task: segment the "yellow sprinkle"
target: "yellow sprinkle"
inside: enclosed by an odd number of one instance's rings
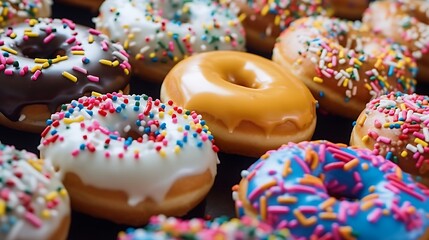
[[[363,126],[367,118],[367,117],[366,113],[364,116],[363,114],[361,118],[359,118],[358,123],[359,126]]]
[[[73,82],[77,82],[77,77],[71,74],[66,71],[64,71],[62,72],[62,76],[63,76]]]
[[[268,4],[264,6],[261,11],[261,16],[265,16],[267,14],[269,10],[269,5]]]
[[[364,135],[366,136],[362,137],[362,141],[365,143],[367,143],[369,139],[369,136],[368,135]]]
[[[4,216],[6,209],[6,204],[4,200],[0,199],[0,216]]]
[[[382,62],[382,61],[379,57],[374,65],[376,68],[379,68]]]
[[[93,97],[98,97],[102,96],[102,94],[94,91],[91,93],[92,98]]]
[[[345,78],[342,85],[343,87],[347,87],[349,80],[348,78]]]
[[[127,38],[124,42],[124,49],[126,49],[126,51],[129,47],[129,41]]]
[[[356,58],[354,58],[354,63],[358,65],[362,65],[363,63]]]
[[[354,168],[359,165],[359,160],[356,158],[350,161],[345,164],[344,163],[343,169],[346,171],[348,171]]]
[[[113,63],[111,63],[113,62],[105,59],[100,59],[99,62],[104,65],[111,66],[112,66]]]
[[[129,75],[129,73],[130,73],[128,69],[124,69],[124,73],[127,75]]]
[[[53,191],[51,192],[46,195],[45,194],[45,198],[47,201],[51,201],[55,199],[58,195],[59,194],[55,191]]]
[[[427,147],[428,145],[428,143],[419,138],[415,138],[414,141],[415,143],[420,144],[424,147]]]
[[[371,185],[368,189],[369,192],[372,193],[375,191],[375,186],[373,185]]]
[[[401,152],[401,157],[405,157],[403,158],[407,157],[408,154],[406,150],[405,150]]]
[[[75,51],[71,51],[72,54],[75,55],[85,55],[85,52],[81,50],[77,51],[76,49]]]
[[[365,83],[364,87],[365,85],[365,89],[366,87],[368,90],[372,90],[372,87],[369,85],[371,84]]]
[[[279,203],[284,204],[293,204],[297,202],[298,201],[296,197],[278,197],[277,200]]]
[[[17,51],[13,49],[6,46],[2,46],[1,49],[2,50],[15,55],[17,54]]]
[[[349,73],[353,72],[353,68],[351,67],[350,67],[346,69],[346,72]]]
[[[327,220],[335,220],[337,219],[337,215],[335,213],[331,212],[322,212],[320,213],[319,214],[319,218]]]
[[[29,21],[29,25],[33,27],[36,23],[37,25],[37,20],[35,19],[30,19]]]
[[[314,82],[319,83],[323,83],[323,79],[318,77],[314,77],[313,80]]]
[[[325,210],[325,209],[334,205],[336,201],[336,199],[332,197],[329,198],[323,202],[324,203],[319,204],[319,208],[323,210]]]
[[[263,195],[260,199],[260,212],[262,220],[266,220],[267,218],[267,212],[266,210],[267,206],[266,197],[264,196]]]
[[[43,63],[48,62],[48,59],[40,58],[35,58],[34,61],[36,63]]]
[[[73,118],[64,118],[63,120],[65,124],[69,124],[77,122],[81,122],[84,121],[84,117],[81,115],[77,117],[72,119]]]
[[[270,181],[266,183],[261,185],[260,187],[262,190],[266,190],[272,187],[277,185],[277,181],[273,179],[273,180]]]
[[[294,214],[298,221],[299,221],[301,225],[306,226],[314,225],[316,223],[317,219],[315,216],[309,217],[311,218],[307,218],[299,211],[301,210],[295,209],[294,212]]]
[[[37,70],[41,70],[42,69],[42,65],[35,65],[35,67],[34,65],[30,71],[33,73],[37,71]]]
[[[119,61],[117,60],[116,60],[112,62],[112,66],[115,67],[119,65]]]
[[[94,42],[94,37],[91,33],[88,37],[88,43],[90,43],[90,44]]]
[[[281,20],[280,15],[276,15],[275,19],[274,20],[275,27],[276,26],[280,25]]]
[[[164,149],[161,149],[159,152],[159,153],[161,156],[162,157],[166,157],[166,153]]]
[[[180,152],[180,147],[179,146],[175,146],[174,149],[174,153],[176,153],[176,154]]]
[[[322,180],[312,175],[306,174],[305,173],[305,177],[300,179],[300,181],[298,181],[302,184],[313,185],[319,186],[323,185]]]
[[[30,37],[37,37],[40,35],[38,33],[32,32],[25,32],[24,35]]]
[[[270,155],[266,153],[264,154],[260,157],[262,160],[266,160]]]
[[[16,34],[15,32],[12,33],[8,36],[12,39],[15,39],[17,35]]]
[[[49,62],[46,62],[42,64],[42,68],[46,69],[47,68],[50,66]]]
[[[60,196],[64,197],[68,195],[67,190],[64,188],[62,188],[59,192]]]
[[[47,209],[43,209],[41,214],[42,218],[47,219],[49,219],[51,216],[51,214],[49,210]]]

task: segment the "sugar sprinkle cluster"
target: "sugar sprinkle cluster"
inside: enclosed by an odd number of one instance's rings
[[[295,64],[299,65],[307,59],[312,61],[315,66],[315,74],[313,81],[320,84],[335,81],[337,86],[344,90],[343,98],[344,102],[349,102],[349,100],[359,94],[369,93],[371,99],[394,90],[409,93],[414,92],[416,83],[414,78],[417,72],[417,67],[415,62],[412,58],[408,57],[407,52],[404,46],[384,40],[371,37],[362,27],[361,22],[349,22],[333,18],[331,19],[319,17],[317,18],[308,18],[306,22],[301,21],[300,24],[293,25],[291,31],[303,29],[307,29],[307,35],[302,35],[300,41],[304,47],[304,51],[299,52],[301,57],[296,60]],[[375,43],[378,50],[366,49],[365,45],[370,45]],[[325,91],[319,91],[319,97],[325,97]]]
[[[0,27],[4,27],[8,25],[9,21],[16,17],[21,18],[34,18],[38,16],[39,11],[43,8],[43,4],[47,4],[51,5],[52,3],[51,1],[43,0],[5,0],[0,2]]]
[[[357,120],[355,128],[363,127],[364,125],[369,124],[366,134],[362,137],[362,141],[367,145],[372,146],[374,154],[381,155],[387,159],[397,163],[404,159],[414,160],[416,168],[418,168],[421,174],[426,173],[429,169],[428,155],[429,151],[429,97],[425,95],[411,94],[405,94],[398,92],[392,92],[374,99],[368,103],[363,115]],[[367,121],[368,117],[376,114],[383,116],[371,122]],[[395,139],[385,136],[382,131],[392,133]]]
[[[5,236],[17,235],[22,230],[23,224],[29,225],[36,230],[41,228],[46,222],[55,218],[58,214],[58,209],[59,205],[68,204],[68,195],[66,190],[59,181],[53,182],[54,176],[53,168],[48,167],[43,161],[38,159],[37,156],[24,150],[18,151],[12,146],[0,144],[0,216],[1,220],[0,225],[0,237],[3,239],[9,239]]]
[[[143,229],[128,229],[125,231],[118,234],[118,240],[152,240],[183,239],[206,240],[271,240],[285,240],[289,239],[289,233],[287,229],[275,230],[269,225],[252,218],[248,217],[228,219],[227,217],[221,217],[210,220],[199,219],[183,220],[177,218],[161,216],[154,216],[151,219],[149,224]]]
[[[166,63],[176,62],[196,53],[213,50],[244,50],[244,31],[238,18],[226,7],[213,1],[202,0],[186,1],[154,1],[150,0],[142,1],[136,1],[132,0],[124,1],[111,0],[104,3],[100,10],[100,16],[94,20],[98,29],[105,30],[109,32],[112,39],[121,42],[128,51],[132,53],[134,59],[142,61]]]

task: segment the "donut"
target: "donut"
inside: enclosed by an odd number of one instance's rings
[[[133,229],[131,228],[118,234],[118,240],[154,239],[158,240],[177,239],[210,240],[237,240],[241,239],[252,240],[265,240],[272,239],[285,240],[289,239],[289,233],[287,229],[275,230],[269,225],[256,219],[245,216],[241,219],[235,218],[230,219],[227,217],[219,217],[212,220],[207,220],[196,218],[188,220],[183,220],[172,217],[168,218],[162,215],[151,217],[149,224],[145,228]]]
[[[268,151],[247,170],[242,171],[242,178],[233,195],[235,199],[238,215],[256,216],[277,229],[288,228],[293,239],[381,239],[416,239],[428,239],[429,215],[429,190],[423,185],[414,181],[410,175],[401,171],[398,166],[380,156],[374,155],[370,150],[348,147],[343,144],[336,144],[326,141],[315,141],[311,142],[290,143],[281,147],[277,150]]]
[[[15,240],[33,239],[34,240],[65,240],[68,234],[70,222],[70,207],[68,193],[60,181],[56,178],[54,168],[48,163],[38,158],[35,154],[22,150],[18,150],[13,146],[5,145],[0,143],[0,164],[1,168],[0,175],[0,215],[1,219],[0,226],[0,239]]]
[[[40,133],[46,126],[45,121],[65,103],[96,91],[102,93],[121,91],[128,92],[130,66],[128,62],[127,54],[120,44],[112,44],[108,38],[97,30],[78,25],[67,19],[46,19],[30,19],[24,23],[9,27],[0,34],[0,82],[1,86],[0,91],[0,124],[25,131]]]
[[[132,57],[130,59],[135,74],[145,80],[161,83],[168,72],[176,63],[185,58],[200,52],[219,50],[231,50],[244,51],[245,40],[243,35],[244,31],[239,20],[228,8],[213,1],[204,0],[182,1],[138,1],[106,0],[100,7],[100,14],[95,20],[96,28],[110,36],[112,40],[121,42]]]
[[[412,58],[406,56],[402,46],[373,36],[367,29],[358,22],[345,21],[333,18],[319,17],[311,17],[297,20],[286,30],[281,35],[274,48],[273,61],[281,65],[294,76],[302,80],[311,91],[322,109],[332,114],[355,119],[365,107],[366,103],[378,96],[393,91],[400,91],[408,93],[414,92],[416,82],[414,77],[417,70],[416,65]]]
[[[267,1],[245,0],[225,0],[230,3],[230,4],[241,20],[246,33],[246,48],[253,52],[266,57],[271,57],[273,48],[280,33],[290,25],[295,20],[303,17],[319,15],[332,15],[328,9],[329,0],[321,0],[311,1],[305,0],[283,1]]]
[[[58,170],[58,174],[69,192],[73,209],[97,217],[106,219],[120,224],[141,225],[147,222],[150,216],[160,214],[171,216],[182,216],[201,202],[213,184],[218,160],[217,153],[218,149],[206,124],[199,114],[174,105],[171,101],[165,104],[144,95],[124,95],[119,93],[105,94],[94,93],[89,97],[85,96],[62,107],[60,112],[53,114],[41,136],[40,153],[46,161],[51,161]]]
[[[358,20],[362,19],[363,14],[365,10],[369,7],[370,2],[374,1],[372,0],[331,0],[331,5],[335,16],[344,19],[354,20]]]
[[[0,16],[0,27],[5,27],[8,25],[12,25],[17,24],[23,22],[28,18],[50,17],[51,11],[52,0],[2,0],[0,3],[1,7]]]
[[[374,154],[380,155],[395,163],[405,171],[416,177],[417,180],[429,186],[429,155],[427,147],[429,140],[429,133],[427,125],[429,116],[429,97],[425,95],[411,94],[405,94],[398,92],[393,92],[386,95],[383,95],[369,102],[356,121],[351,134],[350,144],[359,147],[371,149]]]
[[[417,59],[417,63],[419,68],[417,79],[420,81],[428,82],[429,76],[429,2],[421,0],[396,0],[392,1],[376,1],[370,4],[369,8],[365,12],[363,18],[363,22],[372,28],[373,31],[381,35],[381,36],[390,38],[397,42],[407,46],[413,57]]]
[[[277,148],[283,144],[291,141],[295,142],[311,139],[316,125],[316,102],[306,86],[272,61],[256,55],[248,53],[228,51],[216,51],[203,53],[187,58],[175,66],[167,75],[161,87],[161,100],[166,101],[171,100],[180,106],[197,112],[203,115],[212,132],[216,137],[216,143],[222,152],[258,157],[269,149]]]

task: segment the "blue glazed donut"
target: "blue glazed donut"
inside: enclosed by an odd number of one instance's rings
[[[429,190],[419,183],[415,182],[409,174],[403,173],[399,167],[380,156],[375,156],[368,150],[358,149],[324,141],[285,144],[276,151],[269,151],[264,155],[247,170],[242,172],[242,180],[233,193],[236,204],[238,215],[245,215],[256,216],[276,228],[289,228],[292,236],[298,239],[382,239],[422,239],[427,239],[427,229],[429,225]]]

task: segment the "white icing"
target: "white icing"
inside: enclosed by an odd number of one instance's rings
[[[100,15],[94,19],[97,29],[108,31],[112,40],[121,42],[126,46],[128,41],[130,53],[134,55],[142,54],[144,59],[148,61],[158,61],[162,59],[166,61],[176,61],[198,52],[218,50],[234,50],[245,51],[244,46],[245,42],[243,34],[243,29],[240,22],[234,13],[224,7],[220,7],[212,1],[198,0],[183,3],[186,1],[169,1],[165,0],[155,1],[143,0],[145,1],[137,1],[107,0],[100,6]],[[180,23],[169,20],[174,19],[175,14],[180,16]],[[191,53],[182,41],[186,37],[191,51]],[[168,49],[168,53],[172,55],[167,57],[163,56],[164,52],[164,46]],[[177,42],[172,38],[177,34]],[[162,28],[162,22],[165,22],[165,29]],[[212,43],[211,42],[214,38],[220,38]],[[147,11],[153,8],[153,12]]]
[[[62,177],[68,172],[75,173],[85,184],[103,189],[114,190],[120,190],[126,193],[129,197],[128,201],[130,205],[135,205],[148,197],[158,202],[163,200],[173,183],[182,177],[200,174],[210,169],[213,178],[216,174],[216,166],[218,162],[217,154],[212,149],[213,144],[210,140],[202,141],[202,136],[207,134],[197,134],[197,138],[192,136],[195,130],[185,131],[179,129],[193,121],[191,117],[187,119],[181,114],[173,111],[172,107],[166,104],[164,117],[159,119],[158,107],[153,106],[151,111],[160,124],[165,124],[165,137],[168,146],[162,146],[163,155],[155,149],[163,143],[148,140],[148,135],[141,132],[144,128],[137,126],[138,115],[144,111],[147,101],[140,99],[140,108],[138,112],[132,110],[136,103],[135,96],[123,96],[114,101],[107,99],[101,104],[103,108],[115,109],[122,104],[125,98],[130,101],[120,113],[109,113],[106,118],[97,113],[101,107],[95,106],[92,110],[93,114],[92,118],[85,110],[79,111],[79,107],[75,107],[70,119],[78,119],[81,115],[86,119],[82,122],[87,126],[83,129],[80,122],[65,124],[61,117],[61,113],[52,115],[52,119],[61,119],[59,126],[55,128],[60,140],[47,144],[45,140],[52,137],[51,133],[47,134],[39,147],[42,156],[60,168],[59,173]],[[142,143],[135,140],[124,150],[125,138],[111,139],[107,149],[104,148],[106,139],[114,132],[118,135],[124,134],[124,127],[127,131],[130,127],[134,132],[138,132],[143,139]],[[182,140],[185,132],[189,134],[187,143],[176,153],[177,141]],[[104,129],[109,129],[110,133],[104,133],[99,129],[88,132],[88,126],[96,126],[99,124]],[[80,145],[89,143],[94,146],[95,151],[79,150]],[[173,123],[172,117],[167,113],[172,110],[177,116],[177,124]],[[142,123],[146,125],[151,119],[145,117]],[[136,150],[139,154],[138,158],[134,157]],[[201,147],[196,147],[199,142],[203,143]],[[110,153],[110,157],[106,158],[105,153]],[[75,156],[71,153],[80,152]],[[200,122],[199,115],[196,121]],[[122,159],[118,156],[123,153]],[[71,103],[76,105],[76,100]],[[90,99],[84,96],[84,100]],[[70,104],[68,108],[74,108]]]

